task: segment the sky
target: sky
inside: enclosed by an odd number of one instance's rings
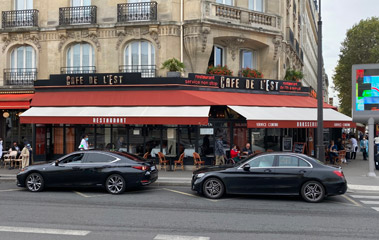
[[[361,20],[369,18],[374,16],[379,17],[379,0],[321,0],[321,10],[323,41],[323,48],[324,66],[329,79],[329,97],[334,97],[334,101],[333,105],[337,106],[338,102],[337,93],[333,93],[330,88],[334,86],[333,81],[334,70],[338,62],[340,52],[341,44],[344,40],[346,36],[346,32]]]

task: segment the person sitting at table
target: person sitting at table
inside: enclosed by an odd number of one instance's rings
[[[250,143],[246,143],[246,145],[242,150],[242,155],[247,155],[247,156],[252,154],[252,152],[251,148]]]
[[[338,149],[334,142],[334,140],[332,140],[331,139],[330,144],[328,147],[329,153],[328,152],[329,156],[329,160],[331,164],[333,160],[334,163],[335,158],[338,157]]]
[[[236,145],[233,145],[233,147],[230,152],[230,155],[232,159],[236,162],[238,162],[240,159],[239,154],[240,156],[240,151],[238,150]]]

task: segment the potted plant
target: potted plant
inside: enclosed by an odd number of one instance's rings
[[[225,75],[232,76],[233,73],[226,65],[224,66],[219,65],[215,66],[211,65],[212,66],[209,66],[207,70],[207,74],[220,75]]]
[[[166,69],[168,70],[167,75],[167,77],[179,77],[181,76],[181,72],[183,72],[185,67],[184,63],[175,58],[171,58],[162,63],[162,65],[161,69]]]
[[[299,71],[292,69],[287,69],[286,74],[284,78],[284,80],[291,81],[299,81],[304,77],[302,72],[299,69]]]
[[[263,74],[257,70],[255,69],[251,69],[247,67],[248,68],[242,68],[240,72],[240,73],[242,77],[257,78],[263,78]]]

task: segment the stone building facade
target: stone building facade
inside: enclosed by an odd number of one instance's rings
[[[169,0],[145,1],[133,0],[129,1],[109,0],[0,0],[3,15],[1,28],[0,57],[0,71],[8,73],[22,68],[21,72],[32,72],[27,75],[40,79],[48,79],[50,74],[57,74],[69,71],[94,71],[98,72],[145,71],[146,75],[165,76],[165,70],[160,69],[162,62],[173,57],[180,59],[186,64],[185,74],[192,72],[205,73],[208,65],[218,63],[229,67],[237,75],[241,67],[247,66],[258,69],[268,78],[283,79],[286,68],[303,69],[303,51],[300,46],[301,30],[299,22],[300,10],[299,0]],[[8,85],[6,79],[17,74],[0,74],[0,85]],[[26,75],[18,73],[18,78]]]
[[[305,50],[314,51],[302,43],[303,29],[312,29],[314,35],[314,26],[303,26],[312,23],[301,20],[302,12],[308,9],[300,7],[302,1],[296,0],[122,0],[0,0],[0,8],[2,15],[0,30],[0,99],[6,100],[10,95],[21,94],[13,98],[14,101],[27,101],[31,97],[24,94],[33,94],[33,82],[38,79],[49,79],[51,74],[79,73],[98,73],[141,72],[143,77],[153,77],[166,76],[166,70],[161,69],[162,62],[173,57],[181,60],[186,65],[184,76],[190,73],[205,73],[210,65],[226,65],[233,71],[233,75],[237,77],[241,68],[248,67],[256,69],[263,73],[265,78],[274,79],[283,79],[287,68],[303,70]],[[28,106],[19,107],[9,104],[7,108],[0,106],[0,111],[10,113],[13,123],[13,130],[6,129],[6,117],[0,117],[0,135],[8,139],[21,141],[22,136],[30,136],[32,130],[26,126],[19,127],[18,116]],[[305,85],[310,85],[316,89],[312,74],[306,74]],[[314,62],[310,61],[307,66],[315,69]],[[314,38],[309,44],[314,44]]]

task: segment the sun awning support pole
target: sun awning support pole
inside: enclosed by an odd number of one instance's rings
[[[371,117],[368,119],[369,135],[369,171],[367,175],[367,176],[372,177],[376,177],[376,175],[374,169],[375,162],[374,159],[374,140],[373,142],[374,136],[374,130],[375,132],[374,125],[374,121],[373,117]]]

